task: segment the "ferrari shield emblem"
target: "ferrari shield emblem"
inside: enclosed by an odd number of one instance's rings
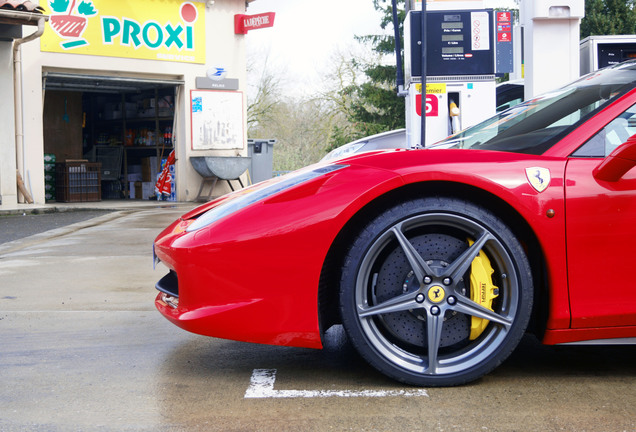
[[[551,180],[551,177],[549,169],[540,167],[530,167],[525,169],[526,175],[529,182],[532,187],[539,192],[543,192],[549,185]]]

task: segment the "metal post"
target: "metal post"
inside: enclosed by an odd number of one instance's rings
[[[396,77],[397,95],[401,97],[406,97],[408,93],[404,92],[404,76],[402,60],[402,53],[400,37],[398,16],[397,7],[397,0],[392,0],[392,15],[394,30],[395,45],[396,63]]]
[[[421,136],[420,143],[421,147],[426,147],[426,69],[427,71],[426,54],[426,28],[427,30],[426,21],[426,0],[422,0],[421,23],[421,83],[422,87],[421,108]]]

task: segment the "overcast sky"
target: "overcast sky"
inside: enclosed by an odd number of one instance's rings
[[[250,4],[247,11],[248,15],[266,12],[276,12],[275,27],[250,31],[246,37],[248,55],[248,59],[257,59],[256,68],[262,67],[266,59],[269,69],[279,72],[291,94],[308,93],[316,91],[324,73],[328,72],[331,54],[338,49],[344,50],[355,45],[354,36],[379,33],[380,14],[374,9],[372,0],[257,0]],[[486,7],[508,7],[515,4],[510,0],[486,0]]]

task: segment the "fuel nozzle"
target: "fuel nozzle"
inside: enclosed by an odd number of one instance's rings
[[[455,134],[461,130],[460,119],[460,110],[456,103],[451,100],[449,106],[449,113],[451,120],[451,125],[452,133]]]

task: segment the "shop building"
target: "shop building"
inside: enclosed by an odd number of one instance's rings
[[[197,198],[202,179],[189,160],[197,156],[246,157],[247,153],[245,86],[246,82],[245,35],[235,32],[235,15],[245,14],[247,3],[243,0],[187,1],[175,0],[48,0],[39,2],[48,21],[39,40],[22,44],[17,52],[15,72],[16,137],[10,161],[1,164],[1,207],[25,200],[17,190],[13,165],[35,203],[69,201],[69,171],[91,172],[99,162],[99,199],[147,199],[154,194],[154,185],[163,163],[173,150],[176,161],[172,170],[172,193],[164,198],[190,202]],[[215,196],[229,191],[228,182],[216,182]],[[57,166],[56,179],[51,173],[55,162]]]

